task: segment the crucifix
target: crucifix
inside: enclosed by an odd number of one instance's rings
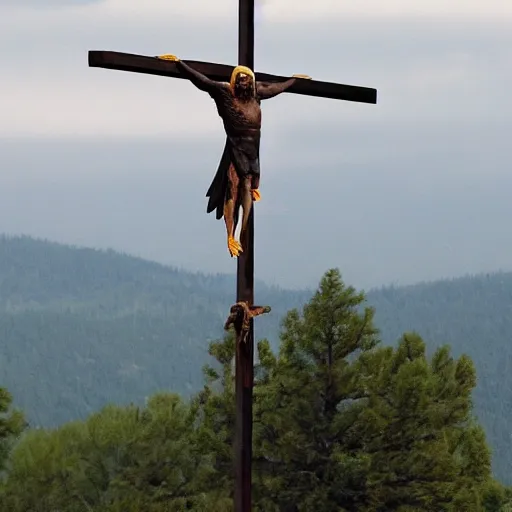
[[[89,51],[89,66],[177,78],[188,78],[198,87],[210,93],[224,122],[227,137],[226,146],[213,182],[207,194],[210,198],[208,211],[217,210],[217,218],[225,217],[228,239],[228,249],[231,255],[237,257],[237,302],[226,325],[234,324],[237,334],[235,376],[236,402],[236,418],[234,452],[235,457],[235,512],[247,512],[251,511],[252,412],[254,369],[254,340],[253,317],[271,311],[269,307],[254,306],[254,213],[253,202],[259,200],[259,100],[274,96],[282,92],[372,104],[378,102],[376,89],[311,80],[305,74],[289,78],[254,71],[254,0],[239,0],[238,66],[188,60],[183,61],[172,55],[154,57],[106,51]],[[239,243],[233,238],[239,207],[244,209]],[[242,117],[242,126],[235,126],[240,119],[229,120],[230,113],[223,110],[240,110]],[[244,101],[243,94],[250,97],[252,112],[244,112],[244,107],[238,108]]]

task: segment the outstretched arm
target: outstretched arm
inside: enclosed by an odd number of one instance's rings
[[[206,92],[213,92],[220,89],[223,85],[221,83],[210,79],[201,73],[195,70],[180,60],[176,62],[177,68],[198,88]]]
[[[269,99],[278,95],[285,91],[294,84],[296,80],[294,77],[284,82],[274,82],[276,83],[268,82],[257,82],[256,87],[258,97],[262,100]]]
[[[208,77],[189,66],[174,55],[164,55],[157,58],[174,62],[175,62],[177,68],[184,75],[199,89],[211,94],[220,91],[224,88],[224,84],[208,78]]]
[[[257,82],[256,88],[258,96],[262,100],[271,98],[276,96],[284,92],[288,89],[295,83],[297,78],[304,79],[312,79],[307,75],[293,75],[292,78],[284,82]]]

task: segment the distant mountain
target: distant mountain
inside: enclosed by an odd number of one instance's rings
[[[223,325],[235,296],[235,276],[193,274],[114,252],[70,247],[26,237],[0,237],[0,383],[11,389],[17,403],[27,414],[32,424],[48,426],[84,416],[109,402],[124,403],[141,400],[158,390],[169,389],[186,394],[199,389],[203,382],[201,367],[210,360],[207,353],[208,341],[223,336]],[[277,337],[280,319],[290,307],[299,307],[309,298],[310,293],[289,292],[257,282],[255,286],[258,300],[273,307],[272,313],[258,320],[257,337]]]
[[[209,360],[206,350],[209,340],[222,336],[222,326],[234,297],[234,276],[193,274],[114,252],[71,247],[24,237],[0,237],[0,383],[13,393],[17,405],[25,411],[32,425],[51,426],[76,418],[82,418],[109,402],[119,403],[142,402],[146,396],[163,389],[188,394],[200,388],[203,381],[200,367]],[[404,331],[417,330],[432,349],[442,344],[451,344],[454,354],[468,353],[476,363],[479,381],[475,396],[475,412],[487,430],[488,438],[495,451],[494,466],[497,477],[512,484],[512,372],[512,273],[497,273],[397,288],[389,287],[367,292],[368,302],[376,308],[376,318],[384,343],[393,343]],[[256,296],[259,303],[272,305],[272,314],[258,319],[256,338],[268,337],[277,347],[280,320],[289,309],[302,306],[311,296],[311,291],[287,291],[256,282]]]

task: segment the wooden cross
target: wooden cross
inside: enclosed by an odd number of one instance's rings
[[[237,343],[236,356],[236,401],[235,462],[235,512],[249,512],[251,508],[252,423],[252,411],[254,368],[254,335],[252,317],[244,343]],[[89,66],[177,78],[184,78],[177,69],[175,63],[153,57],[106,51],[89,51]],[[377,93],[376,89],[309,80],[298,80],[285,92],[297,94],[372,104],[377,103]],[[251,209],[244,250],[237,259],[237,302],[244,302],[249,306],[254,305],[254,209]],[[254,0],[239,0],[238,64],[246,66],[254,71]],[[207,62],[186,60],[186,63],[211,79],[229,83],[234,66]],[[256,81],[279,82],[288,79],[284,77],[256,72]]]

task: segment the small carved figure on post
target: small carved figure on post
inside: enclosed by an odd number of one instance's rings
[[[249,306],[247,302],[241,301],[230,307],[230,314],[225,324],[224,328],[227,332],[232,325],[235,330],[237,343],[245,343],[250,327],[250,320],[254,317],[271,312],[271,306]]]
[[[306,75],[296,75],[283,82],[256,82],[254,72],[246,66],[238,66],[234,68],[229,83],[212,80],[194,69],[173,55],[163,55],[158,58],[175,62],[179,71],[185,76],[199,89],[208,93],[216,103],[218,114],[222,118],[227,138],[223,154],[216,174],[206,194],[208,198],[207,214],[215,210],[217,219],[224,217],[226,226],[228,251],[232,257],[237,257],[244,249],[247,225],[253,201],[258,201],[262,198],[259,191],[260,173],[260,163],[259,159],[261,128],[261,100],[272,98],[290,88],[297,79],[311,79]],[[239,242],[235,238],[235,232],[238,220],[240,206],[243,212]]]

